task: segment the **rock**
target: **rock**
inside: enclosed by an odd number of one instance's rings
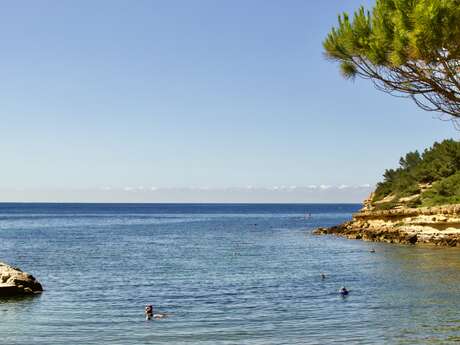
[[[414,244],[417,242],[418,238],[417,239],[417,234],[413,234],[415,235],[407,235],[406,239],[407,243]]]
[[[455,205],[447,205],[435,207],[409,208],[401,208],[389,210],[372,210],[365,208],[354,214],[351,221],[328,228],[319,228],[313,231],[314,234],[322,235],[325,234],[332,234],[345,237],[351,239],[361,239],[367,241],[408,244],[432,244],[440,246],[460,247],[460,204]]]
[[[328,233],[328,229],[323,227],[320,227],[318,228],[314,230],[313,229],[313,234],[318,235],[326,234]]]
[[[31,275],[27,273],[22,271],[18,268],[13,267],[4,263],[0,262],[0,297],[20,296],[27,295],[32,295],[43,291],[42,285]]]

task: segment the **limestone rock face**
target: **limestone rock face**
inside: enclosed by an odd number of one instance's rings
[[[442,246],[460,246],[460,204],[455,205],[450,205],[434,207],[414,208],[401,208],[389,210],[375,210],[364,208],[353,216],[351,221],[329,228],[320,228],[315,230],[313,234],[333,234],[353,239],[360,239],[370,241],[410,244],[422,243],[431,244]]]
[[[42,285],[31,275],[27,273],[22,271],[18,268],[13,267],[4,263],[0,262],[0,297],[21,296],[26,295],[30,295],[42,292],[43,290]]]

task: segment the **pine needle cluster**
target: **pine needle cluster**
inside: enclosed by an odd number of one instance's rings
[[[345,78],[361,77],[372,80],[377,88],[395,95],[410,97],[422,109],[450,115],[453,119],[460,118],[460,0],[377,0],[373,11],[366,11],[363,6],[351,17],[346,13],[339,15],[337,27],[332,28],[323,43],[326,57],[339,62],[341,72]]]

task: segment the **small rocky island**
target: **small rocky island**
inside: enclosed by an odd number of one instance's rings
[[[39,293],[43,291],[42,285],[31,275],[27,273],[22,271],[18,268],[8,265],[4,263],[0,262],[0,297],[9,297],[20,296],[33,295]]]
[[[313,231],[314,234],[333,234],[353,239],[409,244],[424,243],[446,246],[460,246],[460,143],[453,140],[446,140],[440,143],[436,143],[421,154],[417,151],[409,153],[399,161],[400,168],[385,170],[384,181],[379,183],[374,193],[364,202],[364,206],[360,211],[353,215],[352,220],[339,225],[328,228],[319,228]]]

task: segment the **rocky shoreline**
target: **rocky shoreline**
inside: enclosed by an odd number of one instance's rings
[[[407,208],[403,207],[389,210],[371,210],[366,206],[360,211],[353,215],[352,220],[339,225],[328,228],[318,228],[312,232],[319,235],[326,234],[332,234],[345,237],[351,239],[359,239],[368,241],[409,244],[431,244],[439,246],[460,247],[460,204],[434,207],[414,208]]]
[[[43,287],[31,274],[24,272],[18,268],[9,265],[5,263],[0,262],[0,297],[8,297],[23,296],[32,295],[43,292]]]

